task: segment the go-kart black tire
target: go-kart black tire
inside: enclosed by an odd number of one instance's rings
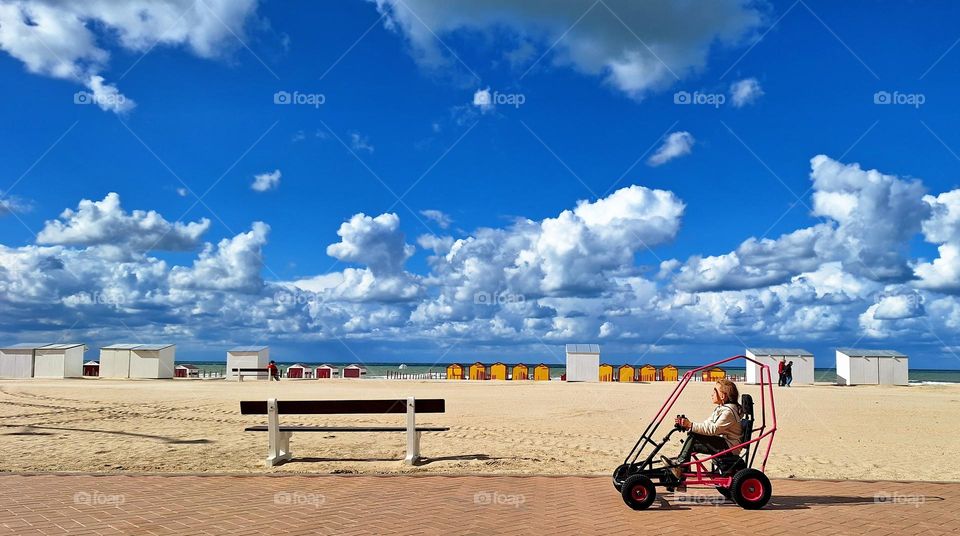
[[[752,468],[738,471],[733,478],[730,491],[733,499],[741,508],[753,510],[761,508],[766,505],[770,498],[772,493],[772,487],[770,481],[761,471]]]
[[[625,504],[635,510],[643,510],[648,508],[654,501],[656,497],[656,489],[652,481],[644,475],[633,475],[626,479],[622,484],[621,495]]]
[[[715,489],[725,498],[729,500],[732,498],[731,492],[730,488],[723,487],[719,486],[716,486]]]

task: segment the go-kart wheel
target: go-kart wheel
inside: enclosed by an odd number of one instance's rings
[[[721,495],[727,499],[731,499],[731,492],[730,488],[720,486],[716,486],[715,488]]]
[[[641,510],[646,509],[652,504],[656,497],[656,490],[654,485],[650,479],[642,475],[633,475],[625,480],[622,485],[621,491],[621,495],[626,505],[635,510]]]
[[[741,507],[745,509],[760,509],[769,501],[772,491],[772,487],[770,481],[761,471],[754,469],[744,469],[739,471],[734,475],[731,486],[731,494],[734,501]]]

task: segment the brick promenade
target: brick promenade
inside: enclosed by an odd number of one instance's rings
[[[0,534],[222,534],[231,536],[265,534],[682,534],[803,534],[809,536],[839,534],[960,534],[960,483],[858,482],[775,480],[773,500],[763,511],[745,511],[730,503],[716,504],[719,494],[691,489],[687,494],[660,497],[651,510],[636,512],[628,509],[605,477],[494,476],[171,476],[15,475],[0,475]]]

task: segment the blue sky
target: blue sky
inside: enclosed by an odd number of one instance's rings
[[[270,344],[280,358],[342,361],[516,359],[555,360],[566,342],[599,342],[612,361],[691,362],[738,352],[745,346],[803,346],[829,365],[835,346],[893,347],[910,353],[917,368],[959,368],[960,210],[956,88],[958,7],[950,3],[710,2],[687,10],[669,2],[568,1],[546,12],[535,2],[463,2],[459,6],[420,1],[305,3],[172,1],[103,7],[40,2],[0,3],[0,70],[7,98],[0,101],[1,283],[4,340],[172,340],[185,358],[216,358],[230,344]],[[276,104],[277,92],[311,96],[323,104]],[[252,188],[256,175],[279,173],[264,191]],[[682,104],[688,95],[717,104]]]

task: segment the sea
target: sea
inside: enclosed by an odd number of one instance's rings
[[[400,363],[361,363],[367,369],[366,378],[387,378],[390,373],[402,373],[406,375],[412,375],[428,373],[445,373],[448,363],[432,364],[412,363],[404,364],[402,369]],[[908,377],[911,384],[939,384],[960,383],[960,370],[910,369]],[[218,374],[224,375],[226,367],[225,362],[200,362],[193,361],[188,362],[198,367],[204,375]],[[837,376],[835,368],[815,368],[815,381],[819,383],[836,383]],[[565,372],[565,367],[560,365],[548,364],[551,369],[551,378],[559,380]],[[746,372],[744,368],[724,367],[728,374],[732,376],[744,377]],[[295,363],[277,362],[278,367],[282,372]],[[681,376],[687,371],[696,367],[688,367],[678,366],[678,371]],[[329,363],[339,369],[351,363]],[[316,366],[321,363],[301,363]]]

